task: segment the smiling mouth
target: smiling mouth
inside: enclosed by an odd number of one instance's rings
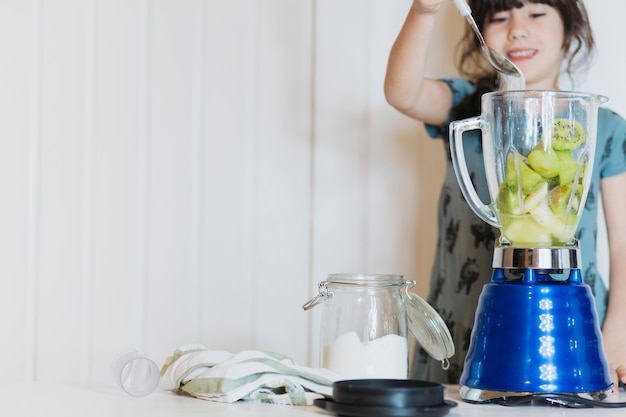
[[[537,52],[537,50],[532,49],[528,49],[526,50],[519,50],[513,51],[508,53],[509,58],[514,59],[529,58],[534,56]]]

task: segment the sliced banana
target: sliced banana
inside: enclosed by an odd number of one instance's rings
[[[546,201],[548,193],[548,182],[543,182],[531,193],[524,199],[524,204],[523,208],[525,213],[530,213],[540,205]]]

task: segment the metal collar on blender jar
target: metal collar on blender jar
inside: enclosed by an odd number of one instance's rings
[[[407,280],[401,275],[338,274],[330,274],[327,281],[323,281],[318,284],[319,290],[318,294],[302,306],[303,310],[308,310],[334,296],[328,286],[335,284],[341,285],[374,286],[400,286],[404,288],[403,300],[407,316],[409,331],[424,350],[434,359],[442,362],[443,369],[448,369],[449,365],[448,359],[454,355],[455,349],[451,335],[448,328],[442,318],[432,306],[416,294],[409,292],[417,283],[413,280]]]

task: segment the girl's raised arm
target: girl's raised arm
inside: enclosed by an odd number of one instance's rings
[[[439,125],[445,122],[451,109],[452,103],[451,93],[446,83],[425,77],[429,46],[437,13],[444,1],[440,0],[415,0],[396,39],[389,56],[384,88],[386,98],[388,103],[404,114],[417,120],[430,124]]]

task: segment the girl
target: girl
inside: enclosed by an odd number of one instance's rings
[[[626,382],[626,329],[623,325],[626,315],[626,219],[621,213],[626,201],[626,120],[609,110],[601,107],[598,122],[597,148],[592,182],[585,208],[577,233],[583,256],[583,278],[592,288],[601,322],[604,346],[615,390],[619,381]],[[447,322],[456,345],[456,352],[448,372],[442,371],[440,364],[419,351],[412,363],[411,378],[458,384],[467,350],[477,302],[483,284],[490,280],[493,244],[500,232],[489,227],[473,213],[461,195],[450,158],[448,143],[444,141],[447,151],[446,174],[440,197],[438,226],[439,234],[435,261],[432,272],[429,301]],[[481,55],[478,41],[469,28],[460,45],[459,71],[466,78],[430,79],[425,77],[427,51],[437,12],[446,0],[415,0],[390,53],[385,82],[385,93],[388,102],[403,114],[425,123],[427,131],[433,137],[447,139],[449,121],[480,115],[480,98],[483,93],[497,89],[497,77]],[[527,89],[558,90],[561,73],[570,75],[591,57],[594,49],[594,41],[583,0],[472,0],[470,5],[475,19],[488,45],[511,60],[524,73]],[[597,270],[596,243],[598,198],[602,198],[609,242],[610,261],[609,294]],[[465,156],[477,190],[483,201],[489,201],[478,132],[468,132],[476,142],[473,153]]]

